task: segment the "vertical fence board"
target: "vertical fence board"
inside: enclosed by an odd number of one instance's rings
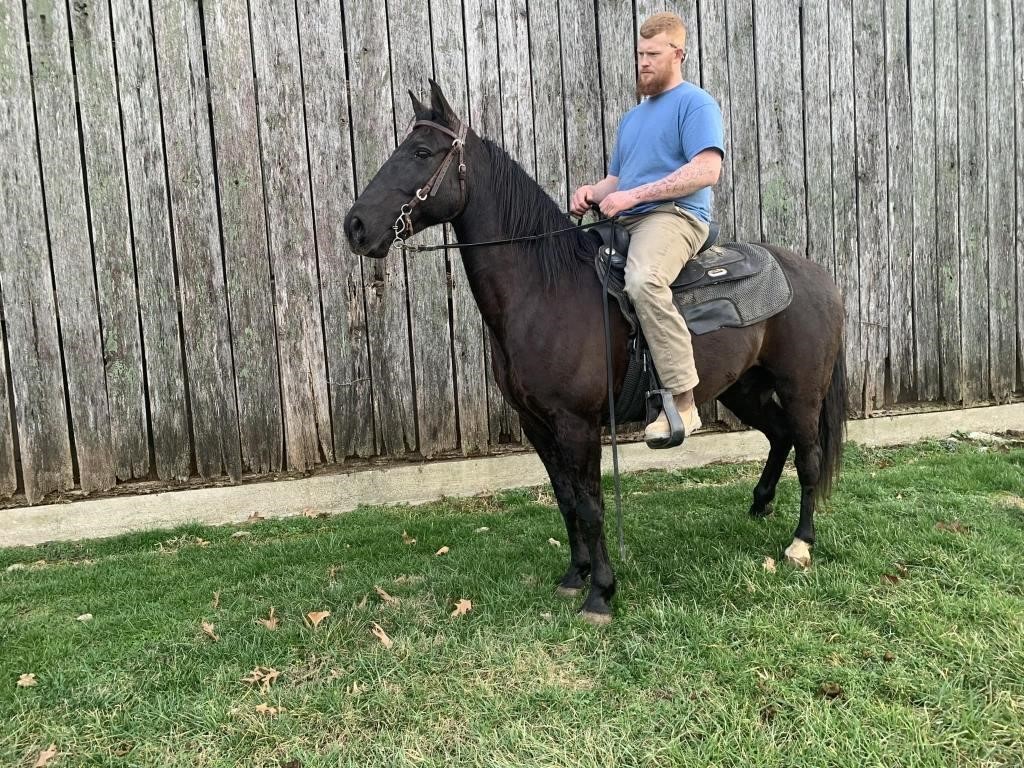
[[[11,395],[8,386],[11,372],[8,363],[7,352],[8,344],[5,324],[0,322],[0,498],[5,499],[13,495],[18,488],[18,481],[12,430]],[[0,317],[3,317],[3,308],[2,291],[0,291]],[[2,73],[0,73],[0,83],[7,83]],[[1,226],[0,234],[7,234]],[[0,169],[0,179],[4,178]],[[0,121],[0,125],[6,124]],[[4,198],[0,196],[0,202]]]
[[[274,277],[278,343],[283,401],[287,467],[305,470],[324,460],[333,460],[332,436],[311,203],[297,24],[294,6],[282,9],[268,0],[252,0],[250,4],[263,167],[272,269]]]
[[[938,268],[940,351],[940,368],[943,397],[950,402],[958,403],[963,401],[964,374],[961,347],[959,236],[959,166],[958,143],[957,64],[957,51],[958,4],[952,0],[935,0],[935,24],[936,158],[936,218],[938,223],[936,247]]]
[[[73,480],[55,305],[53,296],[33,112],[33,97],[21,4],[4,3],[0,9],[0,136],[5,137],[5,149],[0,154],[0,209],[7,214],[0,218],[0,282],[4,295],[4,310],[24,489],[30,504],[52,491],[69,489]]]
[[[719,241],[726,242],[735,239],[732,158],[733,147],[732,136],[732,107],[728,66],[726,14],[726,0],[703,0],[700,6],[701,48],[701,60],[703,64],[703,87],[718,103],[722,111],[726,151],[720,178],[714,189],[714,202],[713,215],[721,227]]]
[[[757,106],[761,177],[761,219],[765,241],[791,248],[804,255],[806,249],[806,210],[803,163],[804,149],[801,80],[799,0],[779,0],[771,3],[755,3],[755,62],[757,77]]]
[[[178,294],[168,217],[168,194],[165,182],[165,166],[152,27],[148,4],[118,2],[112,5],[116,62],[136,266],[136,277],[141,314],[151,430],[157,475],[163,480],[188,478],[192,451],[186,416],[186,403],[178,312]]]
[[[468,0],[464,3],[470,122],[478,133],[499,143],[503,142],[500,72],[494,63],[497,59],[497,11],[494,0]],[[495,444],[518,441],[520,437],[520,429],[517,416],[504,400],[494,380],[492,367],[490,342],[486,341],[484,346],[488,393],[490,443]]]
[[[69,22],[63,0],[33,0],[29,5],[28,23],[36,104],[40,156],[63,357],[79,483],[85,492],[112,488],[115,480],[97,301],[85,201],[85,192],[75,100],[75,85],[69,43]]]
[[[937,400],[941,394],[941,380],[939,356],[939,330],[936,237],[936,162],[935,21],[934,0],[911,0],[911,83],[913,203],[912,213],[914,225],[913,232],[914,332],[917,396],[926,400]]]
[[[909,76],[907,12],[906,0],[885,0],[885,90],[888,181],[888,194],[889,336],[891,391],[893,399],[916,400],[917,394],[914,378],[913,299],[913,154],[911,128],[912,124]]]
[[[596,30],[593,3],[588,0],[559,0],[560,28],[563,42],[571,40],[571,45],[562,45],[562,79],[564,86],[564,98],[568,176],[568,185],[570,192],[581,185],[593,183],[601,179],[605,174],[594,138],[601,126],[599,83],[596,74],[599,66],[597,57]],[[567,207],[569,200],[558,201],[562,207]]]
[[[370,344],[377,452],[389,456],[415,449],[415,420],[404,261],[403,254],[392,252],[384,259],[363,259],[363,276]],[[384,32],[388,23],[385,4],[370,4],[356,0],[347,0],[344,5],[349,62],[350,94],[352,99],[353,127],[357,193],[370,182],[393,148],[395,119],[390,80],[390,56]]]
[[[886,155],[883,4],[881,0],[858,0],[854,5],[854,47],[857,213],[859,231],[861,330],[863,344],[860,356],[853,364],[864,368],[864,390],[865,408],[868,412],[884,407],[886,401],[890,285],[888,264]]]
[[[329,0],[300,0],[297,6],[312,200],[329,376],[329,389],[336,460],[355,455],[365,457],[373,454],[373,424],[369,353],[360,260],[349,249],[343,233],[344,218],[354,199],[345,57],[337,54],[345,48],[340,4]]]
[[[727,43],[731,102],[731,164],[732,168],[734,235],[738,241],[758,241],[762,239],[760,219],[760,177],[758,155],[757,86],[754,62],[753,11],[751,0],[726,0]]]
[[[451,316],[460,444],[463,455],[483,453],[488,449],[489,429],[483,324],[470,289],[461,258],[457,251],[447,253],[451,287]],[[437,77],[450,103],[464,121],[470,119],[466,78],[466,53],[461,0],[431,0],[434,66]],[[447,228],[449,242],[454,240],[451,230]],[[419,98],[428,98],[424,92]]]
[[[457,438],[448,307],[447,279],[443,254],[406,254],[417,418],[420,454],[429,458],[438,452],[452,450],[457,446]],[[422,94],[428,92],[427,78],[433,71],[430,34],[429,0],[406,0],[400,13],[390,15],[390,38],[401,43],[391,47],[392,84],[396,105],[395,130],[400,140],[413,111],[404,98],[408,90]],[[435,228],[416,239],[424,244],[435,245],[444,241],[441,228]],[[443,183],[456,184],[458,170],[452,167]]]
[[[804,157],[806,181],[806,255],[835,274],[835,263],[833,250],[831,112],[829,97],[829,0],[804,0],[801,16],[801,30],[803,49],[803,90],[805,145]]]
[[[262,474],[283,469],[283,426],[272,286],[260,154],[247,0],[220,0],[204,4],[212,108],[226,284],[232,331],[233,366],[237,403],[242,469]]]
[[[526,171],[529,175],[534,176],[536,169],[534,144],[533,113],[531,101],[532,86],[529,55],[528,13],[526,0],[497,0],[497,34],[498,44],[503,143],[506,150]],[[591,151],[596,151],[597,147],[592,144]]]
[[[202,478],[227,474],[236,479],[241,475],[241,459],[226,297],[220,241],[201,23],[199,6],[190,0],[153,0],[153,13],[165,138],[175,252],[177,257],[192,426],[197,470]]]
[[[87,179],[93,258],[102,337],[105,390],[116,479],[123,481],[147,476],[150,468],[141,340],[122,141],[108,3],[72,3],[71,21],[82,136],[82,151]]]
[[[989,314],[989,340],[991,363],[990,395],[1000,402],[1006,402],[1013,391],[1016,365],[1015,344],[1015,297],[1014,238],[1016,209],[1014,184],[1015,158],[1014,134],[1007,128],[1014,123],[1013,35],[1012,0],[987,0],[987,20],[988,166],[988,243],[989,263],[988,286]]]
[[[624,114],[636,104],[636,64],[632,54],[635,46],[634,17],[630,4],[615,0],[597,0],[597,17],[602,105],[604,149],[603,167],[606,171],[615,143],[619,122]]]
[[[573,190],[569,190],[566,176],[564,118],[562,102],[561,64],[557,5],[545,2],[532,5],[530,9],[530,40],[537,171],[536,180],[557,203],[567,199]]]
[[[836,283],[843,294],[846,311],[844,331],[846,343],[847,371],[849,389],[848,406],[858,412],[864,409],[863,389],[864,379],[860,294],[860,275],[857,221],[856,164],[854,98],[853,41],[852,0],[841,0],[830,5],[829,27],[830,49],[830,87],[832,110],[832,145],[833,187],[832,202]]]
[[[989,392],[989,337],[988,278],[987,188],[985,60],[985,0],[964,0],[959,3],[958,39],[958,93],[960,194],[959,198],[960,230],[959,249],[961,281],[960,294],[962,333],[961,341],[964,370],[964,400],[969,403],[987,399]]]
[[[1016,133],[1016,235],[1015,242],[1016,264],[1016,307],[1017,391],[1024,390],[1024,0],[1013,0],[1013,15],[1015,50],[1015,86],[1016,118],[1014,122]]]

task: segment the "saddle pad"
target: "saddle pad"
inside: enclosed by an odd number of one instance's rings
[[[775,258],[764,247],[748,244],[730,243],[712,248],[707,255],[715,255],[709,261],[718,264],[747,263],[752,273],[742,277],[723,276],[724,282],[701,280],[692,288],[673,286],[673,302],[682,315],[691,333],[700,335],[725,327],[745,327],[762,321],[788,307],[792,299],[792,289],[787,276]],[[714,278],[713,270],[707,276]]]

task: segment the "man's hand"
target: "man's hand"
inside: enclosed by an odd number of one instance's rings
[[[633,190],[612,192],[603,199],[600,204],[600,209],[603,214],[608,217],[615,216],[622,212],[630,209],[636,206],[639,201],[633,192]]]
[[[583,185],[576,190],[571,201],[570,212],[577,216],[583,216],[587,211],[593,201],[593,197],[594,189],[593,185]]]

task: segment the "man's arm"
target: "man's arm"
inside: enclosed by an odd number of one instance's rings
[[[577,216],[584,215],[591,203],[599,203],[618,188],[618,176],[609,175],[600,181],[592,185],[584,185],[577,189],[571,201],[570,211]]]
[[[688,163],[662,179],[628,190],[610,192],[600,199],[602,212],[607,216],[612,216],[646,202],[673,200],[686,196],[706,187],[713,186],[718,180],[721,172],[722,156],[717,149],[708,149],[698,154]]]

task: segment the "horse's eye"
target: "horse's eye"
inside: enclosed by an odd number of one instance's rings
[[[421,159],[425,159],[430,157],[432,153],[427,149],[422,147],[415,150],[415,156]]]

